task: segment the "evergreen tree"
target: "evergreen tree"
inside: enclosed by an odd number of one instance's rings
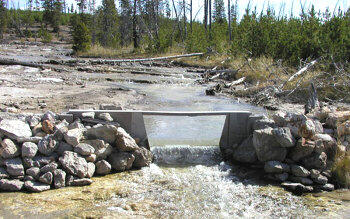
[[[214,22],[221,23],[223,23],[225,19],[225,9],[224,0],[214,0],[214,7],[213,18]]]
[[[120,23],[124,24],[123,25],[119,25],[119,30],[121,38],[121,42],[120,40],[121,46],[129,45],[127,44],[131,43],[132,35],[132,9],[131,2],[128,0],[120,0]]]
[[[7,10],[5,0],[0,0],[0,37],[2,40],[3,36],[3,35],[6,31],[8,19]]]
[[[72,22],[74,26],[73,27],[72,38],[73,36],[73,47],[72,47],[75,52],[80,52],[78,51],[84,52],[90,49],[91,43],[91,39],[90,32],[86,25],[81,20],[78,16],[75,16],[75,20],[76,21]]]
[[[98,14],[98,20],[99,32],[98,37],[100,42],[102,46],[112,47],[116,47],[118,44],[119,39],[118,28],[118,19],[116,7],[114,0],[103,0],[102,5],[99,9]]]
[[[44,9],[43,17],[43,21],[47,24],[49,24],[53,27],[53,31],[57,33],[59,32],[59,27],[61,15],[62,8],[62,4],[61,0],[43,0],[43,4],[42,5]]]

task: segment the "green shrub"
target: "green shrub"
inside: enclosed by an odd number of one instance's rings
[[[78,20],[77,20],[74,25],[73,30],[72,37],[73,35],[73,47],[72,47],[75,52],[82,51],[80,52],[85,52],[90,49],[91,45],[91,39],[90,32],[86,25],[82,21]]]
[[[39,31],[39,36],[41,39],[43,43],[50,43],[52,40],[52,36],[47,29],[41,28]]]

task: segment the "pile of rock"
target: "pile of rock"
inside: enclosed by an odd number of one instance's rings
[[[222,147],[221,150],[225,158],[233,162],[238,162],[263,166],[267,178],[274,180],[279,181],[283,187],[291,190],[303,192],[321,191],[324,190],[329,191],[334,190],[334,185],[329,183],[331,177],[331,168],[335,158],[336,153],[346,152],[348,143],[350,130],[349,121],[350,116],[344,120],[340,117],[334,118],[333,114],[318,113],[306,116],[301,114],[285,113],[279,112],[270,119],[264,116],[250,116],[247,121],[248,127],[247,136],[243,141],[228,147]],[[337,138],[342,140],[343,144],[337,144]]]
[[[121,127],[117,123],[113,122],[113,118],[107,113],[101,113],[96,119],[94,113],[86,113],[81,116],[85,118],[73,118],[73,115],[67,114],[56,115],[50,111],[42,115],[32,115],[24,117],[21,119],[4,119],[0,121],[0,190],[5,191],[13,191],[26,190],[32,192],[39,192],[55,188],[59,188],[67,186],[79,186],[88,185],[92,183],[91,177],[95,175],[105,175],[115,171],[124,171],[133,168],[140,168],[149,165],[152,161],[152,155],[150,151],[143,147],[139,147],[133,138]],[[81,122],[88,118],[93,122]]]

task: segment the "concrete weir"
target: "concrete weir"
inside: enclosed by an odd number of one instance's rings
[[[149,148],[149,144],[146,130],[144,122],[143,116],[185,116],[189,117],[206,116],[219,116],[223,115],[226,116],[225,123],[222,132],[221,138],[219,143],[221,148],[225,148],[229,147],[233,144],[242,142],[242,140],[248,137],[249,133],[248,123],[248,119],[251,113],[247,111],[146,111],[124,110],[69,110],[68,114],[72,114],[76,118],[81,118],[83,113],[90,112],[94,112],[96,116],[102,113],[109,113],[115,122],[119,123],[132,137],[140,139],[139,145],[144,147]]]

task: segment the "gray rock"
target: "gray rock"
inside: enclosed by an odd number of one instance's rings
[[[41,154],[48,156],[52,154],[57,148],[58,147],[58,143],[54,140],[52,135],[47,135],[40,141],[39,141],[38,145],[38,149]]]
[[[102,113],[98,115],[98,118],[105,121],[109,122],[113,122],[113,119],[109,113]]]
[[[23,182],[24,181],[35,181],[35,178],[29,175],[25,175],[24,178]]]
[[[53,174],[50,172],[46,172],[46,173],[39,177],[39,181],[46,184],[51,185],[53,181]]]
[[[87,140],[83,142],[86,143],[92,146],[95,150],[96,158],[97,160],[101,160],[105,159],[112,153],[113,149],[111,145],[107,143],[106,143],[102,140],[98,140],[99,139],[95,140]]]
[[[84,129],[84,125],[78,120],[76,121],[72,122],[74,123],[69,124],[68,128],[69,130],[76,129],[82,129],[83,130]]]
[[[122,110],[122,107],[111,104],[101,104],[99,107],[100,110]]]
[[[277,126],[276,125],[274,121],[270,119],[269,119],[265,116],[262,117],[264,118],[256,120],[253,125],[253,130],[257,130],[269,128],[273,128]]]
[[[66,174],[63,170],[59,169],[56,169],[54,172],[54,186],[56,189],[59,188],[65,187],[66,181]]]
[[[287,125],[289,121],[286,120],[287,115],[285,115],[287,114],[281,111],[280,111],[278,112],[273,115],[273,119],[276,124],[281,127],[282,127]]]
[[[89,162],[88,165],[88,169],[86,177],[89,178],[93,177],[93,176],[95,172],[96,168],[94,163]]]
[[[279,181],[283,182],[287,180],[289,176],[289,174],[287,173],[283,173],[279,174],[275,174],[275,179],[277,179]]]
[[[290,170],[290,169],[289,165],[282,163],[278,161],[269,161],[265,163],[264,168],[265,172],[270,173],[278,173],[289,172]]]
[[[304,185],[300,183],[284,182],[280,185],[283,187],[289,190],[297,192],[311,192],[313,191],[313,187],[311,186],[304,186]]]
[[[57,154],[61,156],[65,151],[73,151],[73,147],[70,145],[64,142],[60,142],[56,150]]]
[[[145,148],[142,147],[137,150],[133,151],[132,154],[134,155],[135,159],[133,163],[133,167],[137,168],[141,168],[147,166],[148,166],[152,163],[153,157],[152,152],[148,150]]]
[[[17,143],[31,142],[36,144],[44,137],[33,136],[35,137],[19,137],[16,139]],[[44,138],[46,136],[45,134]]]
[[[323,152],[321,153],[313,153],[311,156],[304,159],[303,160],[304,165],[309,169],[315,169],[322,170],[326,168],[327,162],[327,155]]]
[[[82,113],[82,117],[84,118],[93,119],[95,118],[95,112],[84,112],[86,113]]]
[[[15,159],[9,159],[5,161],[6,169],[8,173],[12,176],[24,176],[24,168],[22,162],[22,160],[18,158],[13,158]]]
[[[20,149],[12,140],[8,139],[4,139],[1,143],[0,153],[1,157],[5,158],[6,159],[13,158],[19,156],[21,151],[20,150]]]
[[[49,120],[49,121],[54,123],[57,116],[56,114],[50,111],[46,111],[48,112],[44,112],[46,113],[42,116],[41,121],[48,120]]]
[[[53,173],[59,166],[57,162],[52,162],[44,166],[40,169],[40,172],[43,173],[51,172]]]
[[[5,119],[1,121],[0,122],[0,134],[2,134],[14,140],[17,140],[18,138],[25,137],[31,137],[32,135],[31,129],[30,128],[28,124],[20,120],[11,120]]]
[[[321,189],[321,190],[328,191],[334,191],[335,188],[333,184],[324,184],[326,185],[321,185],[317,187]]]
[[[116,153],[112,153],[109,157],[109,160],[108,160],[112,167],[114,169],[117,171],[123,171],[131,169],[133,163],[135,159],[134,155],[130,154],[132,153],[122,152],[114,152]]]
[[[86,176],[88,169],[88,165],[86,161],[83,157],[80,157],[77,153],[68,151],[64,152],[62,157],[59,158],[59,160],[65,170],[70,174],[75,175],[81,178],[83,178]]]
[[[10,178],[9,177],[9,175],[6,170],[2,167],[0,167],[0,179]]]
[[[36,166],[40,168],[52,162],[57,160],[57,156],[54,153],[50,156],[36,156],[32,159],[35,165]]]
[[[308,139],[312,139],[316,133],[316,128],[314,123],[313,120],[309,119],[303,121],[302,122],[299,129],[299,133],[301,137]]]
[[[327,178],[331,178],[332,176],[332,174],[330,170],[326,170],[322,172],[322,175],[326,176]]]
[[[315,183],[323,185],[327,184],[328,180],[328,178],[320,174],[316,177],[312,177],[312,179]]]
[[[32,158],[36,155],[38,150],[38,146],[34,143],[30,142],[26,142],[22,144],[22,157],[27,157]]]
[[[45,184],[40,182],[32,181],[27,181],[24,183],[24,187],[27,188],[25,189],[31,192],[41,192],[45,191],[50,190],[50,185]]]
[[[325,147],[322,140],[319,139],[315,141],[315,147],[314,151],[317,153],[320,153],[325,152]]]
[[[94,153],[95,151],[94,147],[91,146],[91,145],[84,143],[79,143],[78,145],[74,147],[74,151],[81,155],[86,156],[88,156]]]
[[[290,176],[289,179],[294,182],[303,184],[304,185],[312,185],[313,183],[313,181],[311,179],[303,177],[300,177]]]
[[[89,162],[95,163],[97,159],[97,158],[96,154],[92,154],[88,156],[85,156],[86,161]]]
[[[243,141],[242,144],[235,148],[232,152],[232,159],[239,162],[248,163],[253,163],[257,162],[257,157],[253,143],[253,138],[251,135],[250,137]]]
[[[320,171],[319,171],[315,169],[311,169],[310,171],[310,175],[312,179],[316,178],[321,174]]]
[[[284,148],[280,147],[280,145],[275,139],[272,133],[272,128],[267,128],[265,129],[259,130],[255,130],[253,136],[253,144],[259,161],[265,162],[266,161],[274,160],[278,161],[282,161],[286,158],[287,152],[286,148]]]
[[[310,171],[309,171],[303,167],[298,165],[291,165],[291,171],[295,176],[300,177],[308,177],[310,175]]]
[[[116,126],[112,125],[102,125],[98,126],[95,126],[87,130],[86,135],[87,138],[90,139],[100,139],[110,144],[114,144],[115,141],[117,137],[118,131]]]
[[[32,167],[26,170],[26,174],[33,177],[33,178],[38,179],[40,175],[40,168],[38,167]]]
[[[315,127],[315,132],[316,134],[320,134],[324,133],[324,130],[322,125],[320,121],[316,119],[313,120]]]
[[[311,141],[308,141],[303,138],[304,139],[300,139],[297,144],[296,147],[292,148],[291,153],[290,151],[290,156],[293,160],[297,162],[301,160],[301,159],[310,155],[311,155],[314,150],[315,146],[315,142]]]
[[[42,118],[38,115],[29,115],[31,116],[27,116],[25,119],[25,120],[29,125],[32,128],[36,126],[40,123],[41,119]]]
[[[58,117],[60,120],[65,120],[69,123],[73,123],[75,121],[73,120],[74,118],[73,114],[69,114],[63,113],[64,114],[59,114]]]
[[[79,144],[81,139],[82,139],[83,135],[83,129],[75,128],[77,129],[72,129],[67,132],[64,134],[64,138],[66,142],[74,147],[75,146]]]
[[[21,181],[17,179],[11,180],[5,179],[1,179],[0,182],[0,190],[5,191],[20,191],[22,188],[24,183]]]
[[[73,176],[68,176],[67,179],[67,186],[84,186],[91,185],[93,181],[91,179],[87,178],[77,178]]]
[[[116,149],[117,147],[118,151],[127,152],[131,152],[136,150],[139,149],[139,148],[135,141],[123,128],[119,127],[118,126],[117,130]]]
[[[101,160],[96,163],[96,173],[100,175],[106,175],[110,173],[111,171],[111,165],[105,160]]]
[[[280,145],[282,147],[287,147],[285,148],[294,147],[295,145],[295,139],[291,133],[290,129],[288,127],[285,127],[281,128],[276,128],[272,130],[272,134],[274,135],[276,140]]]
[[[56,125],[55,124],[55,129],[58,130],[59,130],[63,133],[66,133],[68,130],[69,123],[65,120],[62,121]]]

